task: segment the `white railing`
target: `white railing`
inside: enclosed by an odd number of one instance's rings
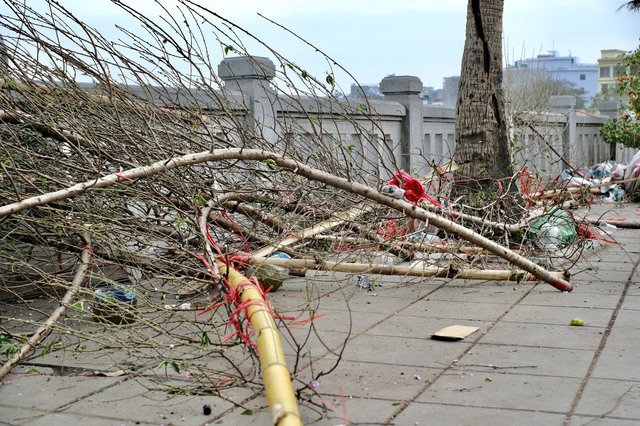
[[[233,67],[242,62],[237,59],[219,68],[229,71],[221,76],[227,89],[236,94],[239,104],[244,99],[252,109],[257,105],[268,105],[272,108],[253,113],[253,119],[266,122],[263,127],[273,129],[273,138],[296,137],[308,144],[337,143],[352,147],[354,156],[365,169],[384,179],[400,167],[415,175],[422,175],[431,170],[431,163],[441,164],[452,159],[456,148],[454,109],[424,105],[418,96],[423,87],[418,77],[404,76],[390,76],[382,80],[380,87],[385,99],[368,101],[370,110],[365,113],[352,106],[357,103],[352,99],[336,104],[323,103],[313,99],[302,99],[278,101],[268,82],[276,75],[274,66],[267,58],[257,58],[259,66],[248,74],[241,74],[252,67],[254,59],[249,58],[235,71]],[[611,159],[610,146],[603,142],[599,134],[599,127],[609,117],[589,115],[570,109],[566,111],[521,114],[515,119],[512,133],[516,169],[526,166],[546,177],[558,176],[565,168],[588,167]],[[617,147],[616,160],[622,163],[629,161],[636,151]],[[322,140],[317,140],[319,124],[322,129]],[[340,110],[340,114],[335,114],[336,108]]]

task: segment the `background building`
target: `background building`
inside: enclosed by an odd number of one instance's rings
[[[546,54],[541,54],[534,58],[525,59],[516,61],[513,66],[507,68],[511,72],[515,72],[512,70],[543,70],[547,78],[563,82],[569,89],[576,89],[576,95],[580,97],[586,103],[592,100],[594,96],[598,93],[598,66],[595,64],[581,64],[578,58],[573,56],[559,56],[558,51],[551,51]]]
[[[612,49],[601,50],[601,57],[597,60],[599,72],[598,77],[598,93],[606,96],[607,94],[614,95],[616,86],[616,77],[624,73],[624,67],[620,65],[622,58],[628,52],[624,50]]]

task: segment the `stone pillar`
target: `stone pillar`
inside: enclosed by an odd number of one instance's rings
[[[275,77],[275,67],[272,61],[265,57],[246,56],[225,58],[218,66],[218,75],[224,82],[224,89],[231,92],[240,92],[243,97],[247,111],[248,119],[254,123],[259,134],[266,139],[275,143],[276,135],[276,112],[274,108],[276,95],[269,82]]]
[[[601,115],[606,116],[612,118],[620,114],[620,102],[616,100],[610,100],[608,101],[597,101],[595,105]]]
[[[423,103],[419,96],[423,89],[422,81],[417,77],[411,76],[388,76],[383,79],[380,84],[380,90],[384,95],[385,100],[398,102],[406,108],[406,114],[403,121],[402,134],[400,143],[401,151],[400,165],[407,173],[412,173],[411,166],[411,152],[413,148],[422,149],[423,127]]]
[[[551,96],[549,99],[549,104],[553,111],[562,114],[566,116],[566,125],[563,130],[562,137],[562,160],[563,168],[566,169],[570,167],[572,160],[571,145],[577,140],[577,124],[575,108],[576,102],[575,96],[561,95],[563,96]]]

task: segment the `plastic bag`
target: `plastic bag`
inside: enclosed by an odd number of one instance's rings
[[[543,215],[536,220],[531,226],[531,230],[536,236],[536,243],[541,247],[553,252],[558,250],[573,242],[577,236],[574,219],[563,210],[557,209],[549,213]]]
[[[425,201],[427,201],[436,206],[442,207],[439,201],[428,194],[427,194],[423,185],[419,180],[414,178],[409,174],[403,170],[399,170],[396,174],[387,184],[387,186],[395,186],[404,190],[404,197],[409,201],[416,204]]]

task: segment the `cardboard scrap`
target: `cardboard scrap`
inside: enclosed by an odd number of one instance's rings
[[[480,327],[466,326],[457,325],[453,325],[444,328],[436,332],[430,336],[434,339],[445,340],[461,340],[477,331]]]

